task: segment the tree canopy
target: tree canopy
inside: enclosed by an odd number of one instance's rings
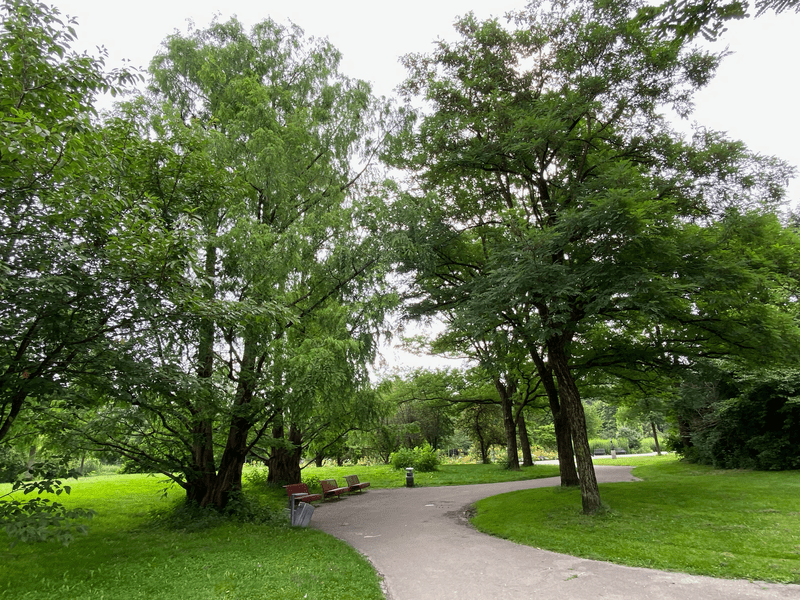
[[[559,398],[567,414],[578,463],[585,512],[601,507],[591,462],[576,371],[586,359],[602,364],[597,355],[614,356],[622,346],[628,364],[669,354],[674,357],[693,352],[761,352],[766,344],[775,350],[795,342],[793,303],[779,275],[795,273],[796,237],[780,225],[771,212],[783,197],[782,185],[792,170],[775,159],[752,155],[742,144],[701,128],[689,141],[671,131],[664,115],[668,107],[687,115],[693,92],[709,81],[721,57],[691,46],[681,37],[666,38],[656,27],[642,27],[630,19],[641,3],[535,2],[513,17],[511,28],[466,16],[455,24],[462,38],[455,43],[439,42],[433,54],[406,57],[410,75],[403,89],[410,96],[422,96],[430,107],[408,139],[400,165],[412,173],[419,190],[398,201],[398,233],[414,251],[401,267],[413,276],[421,313],[457,309],[475,337],[504,324],[513,327],[519,339],[541,354],[540,375],[556,377]]]

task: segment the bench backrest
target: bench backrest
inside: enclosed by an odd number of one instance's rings
[[[320,480],[320,484],[324,492],[336,489],[339,487],[335,479],[328,479],[326,480]]]
[[[304,483],[297,483],[295,484],[290,484],[286,486],[287,494],[290,498],[293,494],[300,493],[309,494],[308,484]]]
[[[349,487],[358,486],[360,485],[360,483],[358,475],[349,475],[344,477]]]

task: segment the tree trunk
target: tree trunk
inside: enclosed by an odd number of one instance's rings
[[[288,441],[292,447],[281,445],[274,448],[268,460],[268,483],[278,485],[300,483],[302,476],[300,465],[302,450],[302,436],[298,428],[290,424],[288,435]],[[277,439],[283,439],[284,435],[283,425],[274,429],[273,436]]]
[[[497,390],[500,396],[506,441],[507,457],[506,468],[510,470],[516,471],[520,470],[516,437],[516,427],[514,419],[513,395],[516,387],[513,382],[506,384],[496,377],[494,381]]]
[[[214,488],[217,476],[213,437],[214,429],[212,420],[204,416],[206,412],[204,405],[206,398],[200,393],[187,401],[193,421],[190,430],[192,462],[193,471],[187,475],[187,501],[197,503],[203,506],[208,505],[208,493]],[[210,394],[211,383],[214,367],[214,359],[215,323],[213,319],[201,318],[199,325],[198,358],[197,373],[205,392]],[[203,298],[208,301],[214,300],[216,292],[216,270],[217,248],[210,242],[206,247],[206,252],[204,269],[205,283],[203,290]]]
[[[601,507],[601,501],[588,440],[584,413],[579,391],[570,370],[567,356],[564,346],[565,342],[563,337],[548,341],[548,357],[558,382],[559,396],[570,427],[580,483],[582,506],[584,514],[595,514]]]
[[[657,455],[661,456],[661,451],[658,439],[657,431],[655,423],[651,420],[650,422],[652,430]]]
[[[553,417],[559,463],[559,468],[562,487],[576,487],[580,485],[580,481],[575,463],[570,426],[565,412],[562,408],[557,389],[553,376],[552,368],[545,364],[536,346],[526,340],[529,353],[537,369],[538,374],[547,393],[549,404]]]
[[[480,449],[482,464],[490,464],[490,460],[488,454],[488,447],[486,443],[482,434],[480,423],[481,411],[477,410],[475,413],[475,428],[476,436],[478,439]]]
[[[530,440],[527,431],[526,424],[522,408],[520,409],[517,415],[516,422],[518,435],[523,455],[523,466],[533,466],[534,462],[531,450]]]

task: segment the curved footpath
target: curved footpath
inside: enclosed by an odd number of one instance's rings
[[[558,477],[526,481],[462,486],[378,489],[318,506],[310,525],[343,540],[365,555],[384,578],[384,589],[389,600],[438,600],[452,598],[463,600],[525,599],[614,600],[762,599],[775,598],[799,600],[800,585],[785,585],[712,578],[623,566],[559,554],[517,544],[480,533],[467,524],[466,512],[471,504],[482,498],[510,491],[558,485]],[[598,482],[621,482],[636,481],[629,466],[595,466]]]

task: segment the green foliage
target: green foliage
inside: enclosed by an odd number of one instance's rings
[[[586,421],[586,425],[587,435],[589,438],[596,437],[600,432],[603,424],[601,415],[598,407],[593,404],[584,407],[584,413]]]
[[[412,466],[416,471],[423,472],[430,472],[435,471],[440,463],[437,451],[433,449],[430,445],[427,444],[422,446],[411,449],[403,448],[392,454],[390,460],[392,467],[397,470],[401,470]]]
[[[0,5],[0,261],[0,441],[8,435],[15,420],[32,404],[49,404],[48,395],[62,391],[67,382],[111,370],[107,360],[119,346],[119,337],[137,318],[136,300],[145,286],[153,300],[158,296],[155,287],[145,285],[149,263],[134,264],[138,257],[146,258],[141,242],[159,238],[157,221],[149,222],[148,207],[133,207],[118,196],[111,169],[113,152],[95,122],[94,97],[101,92],[117,92],[137,77],[126,71],[106,74],[102,60],[70,49],[75,40],[74,20],[61,19],[58,9],[30,0],[4,0]]]
[[[640,429],[637,429],[623,426],[618,428],[617,438],[620,443],[630,451],[635,451],[639,449],[641,445],[642,433]]]
[[[76,534],[89,534],[85,522],[95,515],[94,511],[81,508],[70,508],[43,495],[52,495],[59,497],[62,493],[69,494],[72,487],[63,484],[62,479],[80,476],[77,471],[67,469],[68,460],[63,459],[42,463],[36,463],[29,469],[33,480],[27,481],[17,480],[12,485],[10,491],[0,496],[0,524],[11,539],[12,546],[18,542],[29,543],[55,540],[67,547],[74,539]],[[36,497],[25,500],[19,500],[13,495],[18,494],[26,495],[35,493]]]
[[[501,333],[536,360],[540,379],[557,379],[559,399],[569,417],[586,510],[599,509],[600,499],[593,481],[577,376],[593,369],[638,381],[641,373],[669,369],[696,355],[745,355],[754,360],[786,360],[800,348],[793,280],[800,267],[800,238],[777,218],[793,168],[779,160],[758,155],[720,133],[698,128],[690,140],[671,130],[665,115],[672,110],[685,117],[691,113],[693,95],[710,81],[723,57],[632,18],[646,3],[636,0],[613,2],[577,0],[568,3],[530,2],[507,24],[470,15],[457,20],[458,40],[438,42],[430,54],[405,57],[410,74],[401,91],[430,107],[407,137],[397,164],[411,173],[416,187],[394,202],[399,270],[412,278],[413,314],[430,315],[442,311],[458,324],[458,333],[480,340]]]
[[[702,418],[694,421],[690,436],[691,446],[680,445],[680,450],[689,460],[724,468],[738,468],[770,470],[800,469],[800,371],[755,372],[749,377],[738,381],[738,394],[706,397],[702,411]],[[727,392],[734,391],[728,387]]]
[[[676,461],[675,457],[652,457],[604,459],[601,464],[640,465],[632,472],[644,482],[601,485],[601,491],[609,509],[605,514],[589,518],[574,509],[577,494],[575,490],[543,489],[506,494],[480,501],[473,522],[480,530],[531,546],[602,561],[719,577],[800,584],[800,559],[797,552],[797,541],[800,531],[796,515],[800,508],[800,471],[773,473],[745,471],[716,471],[711,468]],[[517,515],[509,521],[508,514]]]
[[[25,459],[23,455],[15,449],[7,446],[0,446],[0,483],[11,483],[17,480],[18,475],[25,471]]]

